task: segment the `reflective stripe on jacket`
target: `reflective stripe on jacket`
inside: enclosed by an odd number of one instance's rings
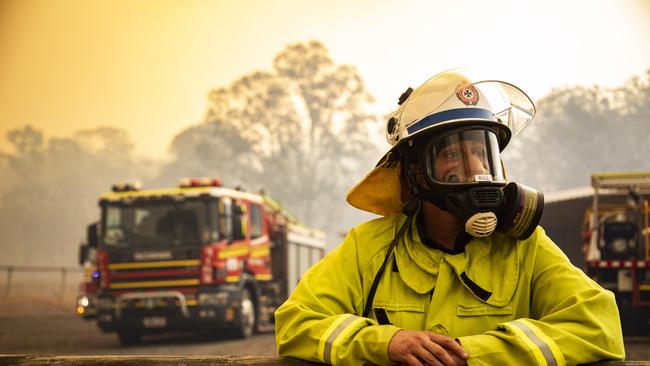
[[[343,242],[306,273],[290,297],[276,312],[276,345],[280,355],[337,365],[390,364],[387,352],[390,339],[400,329],[427,330],[457,338],[469,355],[468,365],[572,365],[606,359],[622,359],[625,355],[617,307],[612,293],[602,288],[570,263],[562,251],[548,238],[540,226],[527,240],[518,241],[497,233],[482,239],[473,238],[460,254],[449,254],[426,247],[421,241],[414,225],[395,248],[395,257],[387,267],[378,286],[370,318],[361,317],[372,281],[383,261],[388,247],[405,217],[383,217],[364,223],[351,230]],[[391,324],[380,326],[375,314],[385,314]]]

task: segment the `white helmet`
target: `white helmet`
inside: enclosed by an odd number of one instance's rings
[[[508,143],[511,136],[519,133],[531,122],[535,114],[535,107],[532,101],[522,90],[511,84],[501,81],[470,77],[466,71],[452,70],[436,75],[414,90],[410,88],[400,97],[398,109],[390,115],[386,125],[387,141],[393,146],[382,158],[376,167],[348,193],[347,200],[350,204],[360,209],[380,215],[400,215],[410,193],[402,185],[400,162],[396,155],[399,148],[411,141],[422,138],[431,139],[450,130],[467,126],[485,126],[494,132],[498,145],[497,155]],[[499,171],[492,174],[503,174]]]

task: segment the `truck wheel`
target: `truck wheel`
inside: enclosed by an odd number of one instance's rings
[[[138,332],[134,331],[118,331],[117,335],[120,342],[123,346],[127,346],[134,345],[138,344],[141,340],[142,338],[142,334]]]
[[[255,328],[256,318],[256,309],[250,293],[248,289],[244,288],[241,293],[240,306],[240,315],[241,317],[239,326],[235,330],[235,334],[237,338],[248,338],[252,336]]]

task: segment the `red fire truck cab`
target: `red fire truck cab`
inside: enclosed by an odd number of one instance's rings
[[[272,329],[273,313],[297,283],[301,274],[324,255],[324,236],[321,232],[299,225],[294,217],[268,196],[243,192],[222,187],[218,179],[183,180],[177,188],[141,190],[130,184],[115,185],[112,191],[100,196],[101,217],[95,241],[89,236],[87,246],[95,249],[96,287],[96,293],[88,294],[94,301],[95,320],[102,330],[116,333],[123,344],[138,343],[144,334],[178,331],[222,332],[239,337],[249,337],[257,330]]]

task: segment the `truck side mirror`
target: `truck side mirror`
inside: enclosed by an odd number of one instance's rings
[[[83,266],[86,261],[88,258],[89,247],[85,244],[80,244],[79,249],[79,256],[78,261],[79,259],[79,264]]]
[[[246,227],[244,221],[245,220],[244,213],[245,213],[244,209],[239,202],[233,202],[232,209],[232,240],[240,240],[245,239],[246,233],[245,234]]]
[[[87,226],[87,246],[92,248],[96,248],[98,245],[98,223],[93,223]]]
[[[232,234],[232,217],[231,208],[232,202],[230,198],[224,197],[219,201],[219,235],[221,239],[226,239],[229,245],[233,241]]]

